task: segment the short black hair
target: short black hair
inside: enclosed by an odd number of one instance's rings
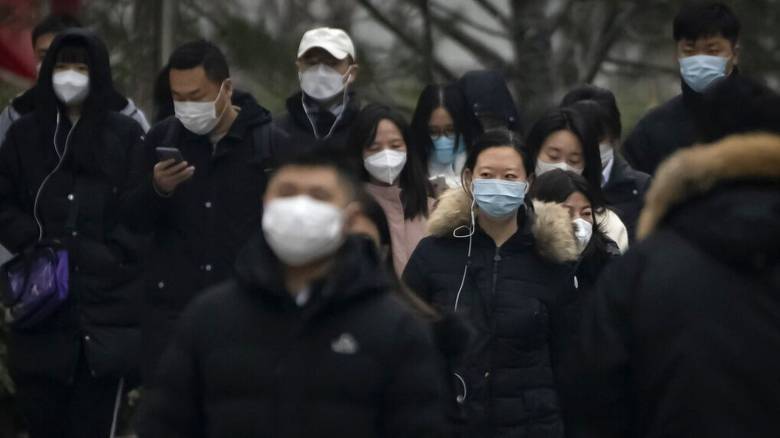
[[[545,140],[555,132],[563,130],[569,131],[577,137],[583,149],[582,153],[585,163],[583,175],[595,190],[600,191],[602,176],[602,167],[595,118],[589,116],[580,103],[576,103],[571,106],[564,108],[555,108],[550,110],[537,121],[530,130],[526,140],[528,149],[534,160],[534,167]]]
[[[343,152],[322,148],[310,149],[299,154],[288,157],[278,163],[269,179],[269,182],[278,173],[286,168],[293,167],[329,168],[335,171],[339,180],[347,190],[350,198],[354,200],[361,191],[362,185],[356,176],[350,163]]]
[[[202,39],[183,44],[174,50],[169,59],[168,66],[170,69],[183,70],[191,69],[202,66],[208,79],[215,83],[220,84],[230,77],[229,69],[226,57],[218,47],[209,41]]]
[[[780,134],[780,95],[762,83],[742,75],[738,75],[719,82],[705,92],[702,98],[702,106],[703,110],[694,116],[699,141],[705,143],[711,143],[733,134],[762,131]]]
[[[603,128],[607,130],[606,135],[612,139],[616,140],[620,139],[622,132],[621,115],[614,94],[608,89],[588,84],[577,87],[568,92],[562,100],[560,106],[563,107],[570,106],[579,101],[593,101],[600,105],[603,109],[599,115]]]
[[[33,28],[31,36],[31,41],[34,46],[38,38],[48,33],[58,34],[69,28],[81,28],[82,24],[73,16],[65,14],[52,14],[45,18]]]
[[[401,133],[407,148],[407,161],[399,177],[399,183],[401,190],[401,199],[404,209],[404,218],[411,219],[420,216],[427,217],[429,213],[428,204],[428,197],[432,192],[432,188],[428,178],[428,173],[420,153],[414,150],[418,146],[412,139],[410,127],[402,115],[395,110],[387,106],[379,104],[369,104],[360,111],[353,122],[347,141],[347,150],[353,163],[353,167],[359,172],[364,181],[369,181],[369,176],[363,164],[363,151],[374,142],[379,124],[382,120],[388,120],[396,126]]]
[[[467,169],[473,172],[475,166],[481,153],[488,149],[498,147],[512,147],[521,157],[527,178],[534,172],[535,160],[524,145],[522,137],[518,134],[505,128],[500,129],[494,129],[486,132],[480,136],[469,150],[467,156],[464,166],[464,172]]]
[[[699,2],[688,4],[682,7],[675,18],[673,24],[673,36],[675,41],[686,40],[696,40],[700,38],[721,35],[735,45],[739,39],[740,23],[733,11],[725,4],[718,2]]]

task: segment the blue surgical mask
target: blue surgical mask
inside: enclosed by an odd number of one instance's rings
[[[702,93],[715,81],[726,76],[726,67],[728,62],[728,58],[718,56],[704,55],[696,55],[679,59],[680,69],[681,75],[686,84],[697,93]]]
[[[462,136],[459,136],[459,141],[456,148],[455,137],[450,137],[442,135],[435,138],[431,137],[434,149],[433,160],[438,163],[443,165],[452,164],[454,161],[457,153],[465,149],[464,141]]]
[[[528,187],[528,183],[523,181],[512,181],[496,179],[475,179],[472,183],[472,189],[473,195],[479,208],[488,215],[495,218],[503,218],[511,215],[519,209],[523,204]]]

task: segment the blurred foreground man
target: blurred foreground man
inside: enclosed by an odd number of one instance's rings
[[[757,88],[724,85],[725,100],[712,100],[713,118],[722,122],[702,128],[712,140],[716,131],[731,123],[734,132],[749,132],[680,151],[661,166],[648,194],[639,225],[640,243],[605,269],[597,289],[584,305],[581,366],[584,373],[574,380],[582,383],[582,403],[573,406],[580,423],[573,436],[652,438],[670,437],[775,438],[780,430],[780,199],[780,136],[759,131],[780,133],[780,96],[762,97],[752,102],[748,98]]]
[[[280,167],[270,181],[264,197],[262,229],[240,253],[232,280],[201,295],[188,308],[179,322],[174,340],[163,357],[161,365],[144,398],[139,431],[140,437],[439,437],[443,422],[444,369],[428,327],[393,293],[371,240],[360,237],[347,237],[346,231],[360,212],[354,199],[358,185],[340,166],[321,154],[297,158]]]

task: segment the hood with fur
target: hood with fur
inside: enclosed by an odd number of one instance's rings
[[[713,145],[699,146],[684,150],[674,155],[660,167],[655,180],[647,196],[646,206],[640,218],[639,238],[646,238],[657,229],[670,229],[708,253],[712,257],[733,268],[754,274],[765,273],[774,268],[776,275],[780,274],[780,136],[764,134],[733,135]]]
[[[659,167],[646,198],[645,206],[639,219],[638,237],[643,240],[655,230],[673,208],[680,205],[693,198],[706,194],[718,184],[732,182],[765,181],[780,181],[780,136],[768,134],[744,134],[732,136],[714,144],[691,147],[677,152]]]
[[[544,259],[557,263],[571,262],[576,261],[579,255],[570,216],[567,210],[559,204],[534,201],[532,210],[529,207],[529,217],[532,221],[531,228],[535,241],[537,251]],[[441,195],[428,221],[428,231],[433,235],[438,237],[451,236],[454,230],[462,226],[470,226],[471,219],[470,212],[472,201],[471,197],[461,188],[449,190]]]

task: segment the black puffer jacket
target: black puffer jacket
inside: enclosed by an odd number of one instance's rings
[[[630,244],[634,242],[636,237],[636,228],[640,212],[644,204],[644,197],[652,179],[648,174],[633,169],[622,156],[616,153],[609,179],[602,189],[602,193],[608,205],[620,218],[627,230]]]
[[[70,267],[70,295],[67,303],[49,319],[33,329],[12,332],[10,342],[10,366],[16,378],[47,378],[65,382],[72,379],[82,344],[92,372],[100,376],[121,376],[132,370],[139,358],[140,338],[138,323],[141,294],[140,269],[143,239],[129,231],[125,214],[129,207],[128,194],[141,174],[142,132],[136,121],[108,109],[108,103],[114,94],[107,52],[102,43],[91,33],[79,30],[63,33],[54,41],[41,67],[36,110],[19,119],[11,128],[0,154],[0,242],[15,253],[33,244],[39,235],[33,215],[34,198],[46,176],[56,168],[59,158],[53,146],[54,139],[61,154],[67,150],[61,170],[54,173],[40,193],[39,212],[45,239],[62,239],[69,253]],[[83,106],[81,119],[73,126],[51,88],[51,79],[57,53],[65,42],[78,42],[87,46],[90,62],[90,94]]]
[[[133,221],[139,229],[153,234],[151,253],[147,261],[145,274],[146,292],[144,319],[145,372],[150,371],[164,348],[178,315],[198,292],[228,278],[236,256],[248,237],[260,228],[262,211],[261,199],[264,192],[267,172],[273,164],[275,142],[268,111],[258,105],[251,95],[235,91],[232,102],[240,107],[240,112],[226,136],[217,144],[215,154],[208,136],[198,136],[185,129],[176,118],[171,117],[155,126],[147,137],[145,147],[145,166],[146,176],[134,195]],[[151,172],[158,159],[154,149],[159,146],[177,147],[188,162],[196,168],[193,178],[179,186],[170,198],[161,197],[154,191]]]
[[[144,438],[207,437],[441,437],[444,413],[442,360],[434,343],[430,325],[418,319],[389,289],[371,241],[357,237],[349,239],[335,256],[336,262],[328,278],[314,285],[311,301],[300,308],[291,297],[283,288],[281,266],[259,235],[245,249],[237,262],[236,279],[201,295],[182,316],[175,339],[163,358],[157,377],[144,395],[139,436]]]
[[[346,142],[351,127],[361,107],[360,101],[355,93],[349,93],[347,104],[340,118],[325,110],[319,111],[314,119],[316,120],[318,137],[315,135],[312,123],[304,110],[302,100],[302,92],[298,92],[287,99],[286,104],[287,112],[279,117],[274,116],[274,126],[286,136],[286,147],[279,149],[280,160],[290,157],[315,148],[327,146],[339,149],[347,147]],[[330,137],[325,137],[333,126],[333,131]],[[316,102],[311,100],[309,105],[316,106]]]
[[[780,428],[780,382],[777,371],[780,366],[780,162],[780,136],[748,135],[730,137],[717,144],[694,148],[678,153],[659,169],[640,222],[640,238],[646,238],[606,269],[598,286],[584,310],[582,354],[576,364],[582,373],[573,380],[584,383],[579,393],[585,397],[574,410],[580,420],[574,436],[607,438],[616,437],[776,437]]]
[[[708,109],[702,94],[694,91],[685,82],[681,80],[682,93],[649,112],[639,121],[623,145],[623,154],[634,169],[652,175],[663,160],[679,149],[693,145],[698,140],[697,124],[707,117]],[[729,78],[736,78],[739,72],[735,69]]]
[[[567,321],[557,312],[575,298],[572,268],[567,262],[575,260],[577,253],[568,212],[559,205],[536,203],[535,212],[520,214],[521,229],[500,248],[479,228],[473,238],[473,248],[463,289],[457,297],[467,260],[468,239],[452,237],[453,230],[468,223],[470,200],[462,189],[445,192],[432,216],[428,227],[434,235],[421,241],[410,260],[403,277],[408,286],[441,311],[450,312],[458,299],[458,312],[473,324],[477,333],[458,372],[469,425],[462,436],[476,437],[564,437],[562,410],[556,387],[555,362],[566,341],[555,336],[564,330]]]

